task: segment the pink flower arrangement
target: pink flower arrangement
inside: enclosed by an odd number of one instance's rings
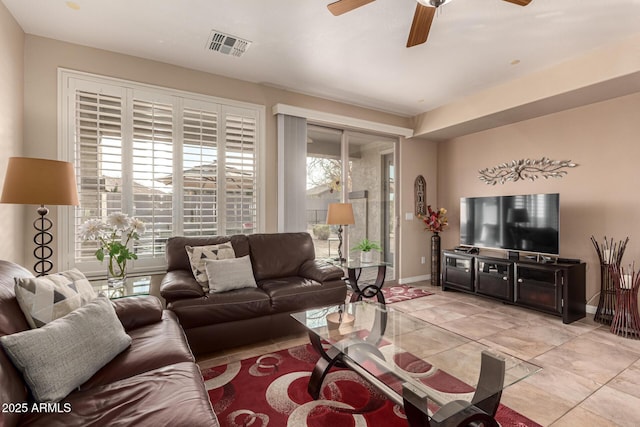
[[[423,221],[426,226],[424,229],[434,233],[438,233],[444,230],[444,228],[448,226],[448,220],[446,216],[447,211],[445,208],[441,208],[436,211],[433,211],[430,205],[427,208],[428,212],[427,215],[418,215],[418,218]]]

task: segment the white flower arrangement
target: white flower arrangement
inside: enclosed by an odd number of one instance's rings
[[[126,261],[132,259],[138,259],[137,255],[128,248],[128,244],[133,240],[139,240],[139,236],[145,232],[145,223],[137,218],[129,216],[121,212],[110,214],[105,220],[95,219],[89,219],[82,225],[78,236],[84,241],[97,241],[101,244],[95,255],[100,262],[104,261],[106,255],[109,257],[108,272],[113,277],[124,276],[126,268]]]

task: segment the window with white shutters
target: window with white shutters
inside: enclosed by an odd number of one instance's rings
[[[81,224],[88,218],[105,217],[109,214],[123,210],[122,197],[122,92],[116,89],[110,93],[79,89],[73,94],[75,134],[75,164],[80,206],[75,209],[74,223]],[[73,238],[75,245],[75,259],[78,263],[95,261],[95,253],[98,248],[96,241],[81,242],[76,233]]]
[[[255,148],[256,140],[256,120],[231,113],[227,113],[225,117],[226,142],[224,151],[225,183],[226,229],[233,234],[246,234],[255,232],[257,211],[256,190]]]
[[[128,263],[130,272],[160,270],[164,268],[166,240],[172,236],[226,235],[261,231],[261,210],[259,194],[259,148],[264,111],[262,107],[64,70],[60,76],[62,99],[63,136],[61,142],[61,156],[75,163],[80,205],[65,221],[59,221],[60,235],[66,235],[66,251],[61,251],[62,267],[77,267],[89,274],[103,273],[104,267],[95,258],[96,242],[82,242],[78,236],[79,227],[90,218],[104,218],[111,213],[121,211],[144,221],[147,229],[133,248],[139,259]]]
[[[166,241],[173,233],[173,199],[172,188],[167,182],[167,178],[173,176],[173,155],[174,141],[173,118],[173,105],[136,98],[132,101],[133,117],[133,127],[131,157],[132,161],[131,171],[133,180],[131,186],[133,204],[131,209],[132,215],[144,221],[146,225],[146,231],[135,244],[139,257],[164,257],[164,245]]]
[[[183,177],[182,175],[184,232],[185,236],[194,236],[206,234],[219,234],[218,197],[219,190],[218,185],[218,125],[219,113],[215,111],[205,111],[201,109],[185,108],[183,118],[184,139],[183,152]]]

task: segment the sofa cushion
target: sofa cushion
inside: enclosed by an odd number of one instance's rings
[[[160,294],[168,303],[180,299],[198,298],[206,295],[202,288],[197,282],[193,276],[192,272],[188,270],[173,270],[167,272],[161,280],[160,289]]]
[[[140,295],[136,296],[131,296],[124,298],[112,299],[112,303],[119,319],[126,331],[159,322],[163,315],[163,311],[162,304],[157,297],[149,295]]]
[[[250,246],[251,258],[255,277],[257,282],[268,279],[295,276],[299,275],[299,270],[301,266],[305,261],[315,259],[315,249],[310,235],[304,232],[295,233],[254,234],[248,236]]]
[[[268,295],[258,288],[246,288],[220,293],[211,293],[199,298],[177,300],[168,304],[168,308],[176,313],[183,328],[186,329],[218,323],[222,323],[258,317],[271,314],[271,303]]]
[[[345,276],[344,270],[341,268],[322,260],[308,260],[300,266],[299,274],[300,276],[322,282],[341,279]]]
[[[99,298],[61,318],[55,320],[42,327],[0,337],[1,342],[7,354],[22,373],[36,401],[43,402],[57,402],[83,383],[118,354],[130,345],[131,339],[125,332],[110,301],[105,298]]]
[[[73,426],[178,426],[201,427],[219,427],[218,421],[213,411],[197,365],[191,362],[183,362],[152,370],[142,374],[99,387],[73,392],[60,404],[63,409],[66,403],[72,410],[66,413],[62,410],[54,412],[31,412],[22,419],[24,425],[49,427],[54,426],[66,427]]]
[[[209,281],[206,269],[205,262],[207,260],[211,260],[232,259],[236,256],[233,248],[229,242],[216,245],[196,246],[184,246],[189,257],[191,267],[194,277],[203,289],[204,293],[209,291]]]
[[[32,328],[40,327],[54,320],[62,317],[96,298],[97,294],[83,273],[76,269],[40,277],[25,278],[21,277],[15,279],[15,294],[19,304],[27,320]]]
[[[322,284],[314,280],[295,276],[275,279],[265,280],[258,283],[259,287],[265,291],[269,296],[271,300],[271,306],[274,313],[298,311],[321,306],[344,303],[346,298],[346,287],[344,281],[340,280],[329,281]]]
[[[82,385],[79,389],[84,389],[107,384],[164,366],[182,362],[192,362],[193,358],[184,333],[178,322],[175,313],[165,310],[162,315],[162,319],[151,324],[128,331],[131,341],[131,345],[117,356]]]
[[[205,260],[205,268],[209,281],[209,286],[210,292],[217,293],[244,288],[257,287],[252,268],[250,257],[246,256],[232,259],[210,260]]]
[[[237,257],[244,256],[249,254],[249,245],[246,235],[235,235],[233,236],[214,236],[194,237],[176,236],[168,239],[166,245],[166,249],[167,271],[184,270],[191,271],[190,261],[188,255],[185,250],[185,245],[194,246],[217,245],[222,243],[231,242],[232,246]]]

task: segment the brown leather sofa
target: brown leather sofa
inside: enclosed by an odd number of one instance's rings
[[[219,426],[218,421],[211,407],[201,374],[174,314],[162,308],[158,298],[144,296],[123,298],[113,302],[117,314],[127,333],[132,339],[132,345],[113,359],[77,390],[73,391],[56,407],[23,413],[15,409],[26,403],[28,408],[32,408],[33,403],[21,374],[14,366],[0,345],[0,402],[5,405],[0,413],[0,426],[105,426],[109,425],[134,426],[186,425],[191,426]],[[14,295],[14,277],[33,277],[29,271],[13,263],[0,260],[0,336],[27,330],[29,326]]]
[[[176,314],[185,332],[192,351],[197,356],[227,348],[252,343],[290,334],[302,328],[289,314],[306,309],[341,303],[345,301],[347,289],[342,269],[315,258],[315,249],[309,233],[275,233],[246,235],[199,237],[174,237],[169,239],[166,246],[167,272],[161,283],[161,295],[167,300],[167,308]],[[185,246],[215,245],[231,241],[236,257],[250,255],[254,275],[258,287],[233,290],[220,293],[205,293],[193,275]]]

